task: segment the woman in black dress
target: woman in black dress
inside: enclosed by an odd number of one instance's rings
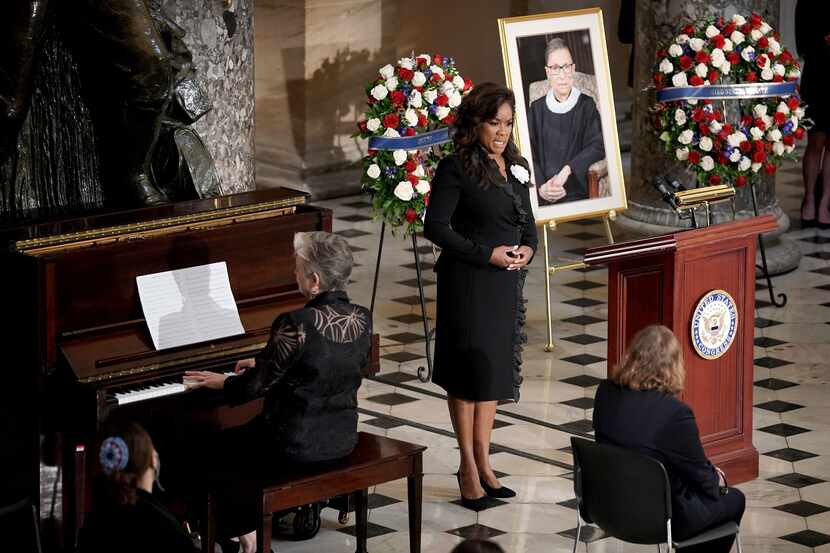
[[[529,197],[529,169],[513,141],[514,96],[510,90],[492,83],[484,83],[474,88],[460,105],[454,138],[458,153],[441,160],[435,175],[425,222],[425,236],[443,249],[435,268],[438,282],[436,338],[433,380],[447,391],[449,409],[461,456],[458,478],[463,505],[479,511],[489,505],[488,497],[512,497],[516,493],[498,483],[489,461],[489,446],[497,402],[501,400],[518,400],[525,311],[522,291],[527,265],[533,257],[537,238]]]

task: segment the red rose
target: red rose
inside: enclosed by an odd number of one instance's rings
[[[447,125],[451,125],[454,123],[455,119],[455,115],[451,113],[450,112],[442,121]]]
[[[414,172],[417,168],[417,164],[415,160],[411,159],[407,159],[404,166],[407,173],[411,173]]]
[[[719,164],[724,166],[728,164],[729,163],[729,159],[727,155],[723,153],[722,152],[719,156]]]
[[[371,156],[375,156],[377,154],[377,150],[375,149],[368,149],[367,151],[367,155]]]
[[[716,110],[712,113],[714,113],[714,119],[719,122],[723,122],[724,118],[723,112],[719,110]]]
[[[776,165],[772,163],[768,164],[764,166],[764,171],[769,175],[773,175],[776,171]]]
[[[717,136],[722,140],[726,140],[731,132],[726,130],[725,125],[718,134]]]
[[[414,76],[414,71],[404,68],[400,68],[399,71],[399,75],[403,80],[407,81],[411,81]]]
[[[759,152],[763,152],[765,149],[765,145],[763,141],[759,140],[753,140],[752,144],[754,151]]]
[[[693,26],[691,25],[686,25],[682,30],[683,34],[685,34],[691,36],[695,34],[695,30]]]
[[[803,127],[799,127],[795,130],[794,135],[797,140],[801,140],[803,137],[805,132]]]
[[[410,174],[406,176],[406,178],[413,187],[417,185],[419,180],[417,176]]]
[[[441,75],[437,73],[433,73],[430,80],[433,82],[438,83],[442,81],[443,79]]]
[[[760,28],[762,21],[761,16],[757,14],[753,13],[750,18],[750,24],[752,29],[756,29]]]
[[[762,69],[766,66],[768,61],[767,56],[766,56],[762,54],[758,56],[755,60],[756,65],[761,69]]]
[[[722,131],[726,133],[727,135],[732,134],[733,130],[733,126],[728,123],[723,125],[722,130]]]
[[[745,35],[750,35],[752,29],[751,25],[748,21],[747,23],[740,27],[741,32]]]
[[[429,202],[430,192],[427,192],[424,196],[423,200],[424,202],[424,206],[427,207],[428,207]]]
[[[728,24],[722,30],[722,35],[727,36],[729,36],[736,30],[736,26],[733,21]]]
[[[782,64],[786,64],[792,61],[792,56],[788,50],[784,50],[779,56],[778,61]]]
[[[753,162],[758,163],[763,163],[766,159],[767,157],[765,152],[763,151],[757,151],[753,153],[752,158]]]
[[[448,96],[441,94],[435,99],[435,104],[439,106],[446,106],[448,103]]]
[[[710,131],[708,125],[704,122],[700,122],[698,125],[698,130],[700,134],[705,136],[709,135]]]
[[[693,64],[693,61],[691,57],[685,55],[680,57],[679,62],[681,68],[685,71],[691,68]]]
[[[716,48],[722,48],[725,44],[725,40],[723,35],[721,34],[717,34],[719,35],[716,35],[710,39],[710,43]]]
[[[740,143],[739,147],[742,153],[749,153],[751,150],[752,146],[750,142],[746,140],[745,140]]]
[[[735,186],[741,188],[739,187],[744,187],[747,183],[747,179],[745,175],[740,175],[736,178],[735,182]]]
[[[383,123],[386,128],[395,128],[395,129],[399,126],[400,120],[399,116],[394,113],[388,114],[383,118]]]
[[[793,136],[794,135],[787,135],[782,138],[783,145],[790,146],[794,145],[795,140]]]
[[[443,60],[442,56],[441,56],[437,54],[433,56],[433,63],[438,66],[439,66],[442,64]]]
[[[363,132],[367,132],[367,124],[366,120],[359,120],[357,124],[360,131]]]
[[[427,117],[422,113],[418,111],[418,126],[421,127],[425,127],[428,123]]]
[[[799,105],[799,100],[798,98],[794,96],[790,96],[787,100],[787,105],[791,110],[795,110]]]
[[[411,208],[408,208],[405,213],[405,218],[408,223],[413,223],[417,218],[417,214],[415,210]]]
[[[739,54],[733,51],[730,51],[726,56],[727,62],[728,60],[730,64],[734,65],[739,63],[740,62],[740,58]]]
[[[710,60],[709,55],[703,50],[699,50],[695,56],[695,62],[698,63],[708,64]]]
[[[708,123],[709,123],[716,119],[716,116],[714,112],[706,111],[704,111],[704,120]]]
[[[660,89],[664,87],[663,78],[663,74],[661,73],[655,73],[653,77],[653,81],[655,85],[658,89]]]
[[[690,150],[688,157],[688,161],[692,164],[697,164],[700,162],[701,156],[699,152],[695,150],[691,151]]]
[[[415,129],[411,127],[407,127],[407,128],[405,131],[405,135],[408,136],[412,136],[416,135],[416,133]]]
[[[393,90],[389,95],[391,101],[394,106],[402,106],[406,99],[405,94],[400,90]]]
[[[754,71],[751,71],[747,72],[746,77],[745,77],[747,82],[756,82],[757,80],[757,75]]]
[[[702,109],[698,108],[695,108],[692,112],[692,113],[691,117],[693,121],[698,122],[702,121],[704,117],[704,113]]]
[[[711,70],[707,76],[708,81],[709,80],[710,84],[713,84],[719,79],[720,75],[719,71],[715,70]]]
[[[721,184],[721,179],[720,175],[714,174],[709,176],[709,181],[710,185],[717,185]]]
[[[704,84],[704,80],[700,77],[697,75],[693,75],[688,81],[690,85],[695,86],[700,86]]]
[[[664,49],[659,49],[656,54],[658,59],[661,59],[667,57],[668,54],[666,50]]]
[[[787,118],[787,116],[783,113],[779,111],[776,111],[774,115],[774,120],[777,125],[782,125],[786,122]]]
[[[766,130],[766,125],[762,119],[758,118],[757,117],[754,121],[754,125],[760,129],[762,131]]]
[[[778,74],[774,74],[773,77],[773,82],[783,82],[784,78],[780,75]]]
[[[430,60],[429,56],[425,55],[420,55],[416,58],[418,66],[423,67],[429,65],[430,61]]]
[[[766,36],[762,36],[759,40],[758,42],[758,46],[765,49],[768,48],[769,44],[769,40]]]
[[[466,91],[472,88],[473,86],[471,79],[467,78],[465,78],[464,81],[464,89],[462,90]]]

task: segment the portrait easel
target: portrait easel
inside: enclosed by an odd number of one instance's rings
[[[574,261],[569,263],[558,265],[552,264],[550,259],[549,242],[548,234],[558,228],[556,220],[550,220],[542,222],[543,240],[543,246],[545,254],[545,282],[546,304],[547,341],[543,351],[550,352],[554,351],[553,334],[553,326],[551,292],[551,287],[550,280],[552,275],[558,272],[581,269],[588,266],[582,261]],[[616,210],[610,210],[603,216],[603,220],[608,244],[614,244],[614,238],[610,224],[616,217]]]

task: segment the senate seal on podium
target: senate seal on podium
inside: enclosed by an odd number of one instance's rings
[[[738,316],[735,302],[729,293],[723,290],[713,290],[706,293],[698,303],[693,312],[691,324],[691,334],[693,346],[699,355],[706,359],[717,359],[726,353],[733,342],[736,335]]]

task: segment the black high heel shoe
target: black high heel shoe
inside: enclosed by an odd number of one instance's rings
[[[458,483],[462,506],[473,511],[478,512],[486,509],[491,506],[488,495],[486,494],[478,498],[472,499],[466,498],[461,491],[460,470],[456,475]]]
[[[815,227],[817,226],[817,220],[815,217],[812,219],[807,219],[803,217],[803,210],[806,200],[802,200],[799,213],[800,217],[801,224],[801,228],[803,229]],[[818,225],[822,225],[819,222]]]
[[[480,478],[481,485],[485,492],[488,497],[502,499],[512,498],[516,496],[516,492],[510,488],[502,485],[501,487],[497,488],[490,487],[484,480]]]

